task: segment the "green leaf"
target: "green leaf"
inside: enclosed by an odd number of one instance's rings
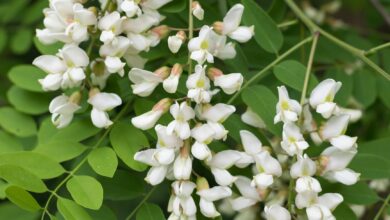
[[[42,193],[48,190],[42,180],[38,178],[38,177],[27,170],[18,166],[14,165],[0,165],[0,177],[5,180],[9,183],[13,185],[15,185],[32,192],[41,193]]]
[[[378,87],[378,93],[379,97],[384,104],[390,109],[390,82],[388,80],[384,80],[380,78],[377,79]]]
[[[15,86],[13,86],[8,90],[7,95],[7,97],[10,102],[15,108],[17,110],[24,113],[29,114],[36,115],[44,113],[48,111],[48,107],[51,100],[51,96],[48,94],[44,94],[26,91]]]
[[[102,147],[95,149],[89,154],[88,159],[88,163],[97,174],[108,177],[113,177],[117,168],[118,164],[118,160],[116,154],[111,148],[107,147]]]
[[[11,152],[22,151],[23,149],[23,147],[19,139],[5,132],[0,130],[0,154],[8,153]]]
[[[142,171],[146,169],[146,165],[136,161],[133,158],[135,153],[141,149],[149,146],[148,140],[145,136],[140,130],[136,128],[126,121],[122,121],[115,124],[110,134],[110,140],[113,147],[116,153],[121,160],[127,165],[131,168],[137,171]]]
[[[37,2],[30,7],[28,9],[26,13],[24,14],[22,23],[23,22],[25,24],[33,24],[38,21],[42,19],[44,15],[42,12],[44,8],[48,6],[48,2],[45,0],[38,0]]]
[[[30,117],[15,110],[15,109],[8,107],[4,107],[0,108],[0,126],[5,130],[17,136],[22,137],[28,137],[36,134],[37,130],[34,120]]]
[[[25,169],[42,179],[48,179],[53,178],[59,176],[65,172],[64,168],[58,163],[52,159],[44,155],[34,152],[29,152],[25,151],[23,152],[16,152],[4,154],[0,155],[0,165],[13,165],[21,167]]]
[[[12,51],[16,54],[22,54],[27,52],[30,48],[32,43],[32,39],[33,35],[32,30],[31,30],[27,28],[20,28],[15,34],[11,40],[10,45]]]
[[[50,117],[49,117],[43,121],[39,130],[38,139],[39,144],[46,143],[52,141],[67,141],[78,142],[86,139],[93,136],[101,130],[95,127],[91,122],[90,118],[78,119],[74,119],[70,125],[66,127],[61,129],[57,129],[52,123]]]
[[[86,210],[85,210],[81,207],[71,200],[63,198],[59,198],[57,201],[57,207],[59,211],[64,218],[66,220],[92,220],[92,219]]]
[[[107,199],[115,201],[128,200],[141,196],[144,191],[145,182],[143,181],[144,175],[143,173],[136,173],[133,171],[129,171],[117,170],[113,178],[100,177],[99,180],[103,186],[105,199]]]
[[[38,79],[42,79],[47,75],[43,71],[36,67],[31,65],[17,65],[12,68],[8,73],[9,78],[13,83],[19,87],[29,91],[36,92],[43,92],[42,88],[38,81]]]
[[[58,162],[62,162],[70,160],[78,156],[84,152],[87,148],[85,145],[76,142],[70,141],[58,141],[54,140],[46,143],[40,144],[34,149],[34,151],[42,154],[45,155]]]
[[[35,46],[40,53],[43,54],[54,55],[59,52],[57,51],[62,48],[64,44],[60,42],[58,42],[48,45],[46,45],[40,42],[37,37],[34,37],[33,41]]]
[[[117,220],[117,218],[114,212],[108,207],[104,205],[100,208],[101,209],[94,211],[96,210],[87,210],[87,211],[90,215],[93,220]]]
[[[377,90],[376,77],[370,72],[366,70],[362,70],[354,74],[354,96],[358,102],[362,104],[365,107],[367,107],[374,103],[375,100],[377,96]]]
[[[90,209],[97,210],[101,207],[103,200],[103,189],[101,185],[95,178],[88,176],[74,176],[67,182],[66,186],[71,195],[75,202],[82,206]]]
[[[276,105],[278,100],[276,96],[267,88],[263,86],[258,85],[256,86],[249,87],[242,92],[242,98],[245,104],[253,110],[257,114],[263,119],[268,129],[275,135],[280,136],[281,134],[281,124],[275,125],[274,122],[274,117],[276,113]]]
[[[336,206],[338,207],[333,211],[333,215],[337,218],[336,219],[358,220],[356,215],[350,207],[344,203],[339,204],[341,205]]]
[[[298,91],[302,91],[304,83],[305,75],[306,71],[306,67],[301,64],[300,62],[293,60],[288,60],[276,65],[273,69],[273,71],[277,79],[279,80],[284,84]],[[309,80],[308,88],[308,92],[310,95],[310,91],[318,84],[318,80],[314,74],[311,74]]]
[[[40,210],[40,206],[33,196],[28,192],[21,188],[16,186],[10,186],[5,190],[8,199],[12,202],[17,205],[21,208],[28,211],[34,212]]]
[[[255,31],[254,37],[256,41],[262,48],[268,52],[273,53],[278,53],[278,52],[282,46],[283,42],[283,36],[281,32],[275,23],[270,17],[255,1],[251,0],[241,0],[245,8],[243,16],[243,21],[245,25],[255,25],[254,33]]]
[[[379,139],[368,142],[360,143],[359,146],[359,154],[368,154],[375,155],[384,159],[387,160],[390,158],[390,137],[387,138]]]
[[[390,178],[390,161],[388,158],[387,160],[381,157],[374,155],[361,153],[359,152],[354,158],[349,166],[352,169],[357,172],[361,173],[361,178],[366,179],[379,179],[383,178],[388,179]]]
[[[136,220],[164,220],[166,219],[160,207],[154,204],[148,203],[146,203],[141,206],[141,207],[137,212],[136,216]]]
[[[169,13],[177,13],[182,11],[185,10],[188,1],[186,0],[175,0],[165,5],[160,9],[162,12]]]
[[[1,217],[2,219],[13,220],[35,220],[39,217],[37,216],[41,213],[34,212],[36,213],[29,212],[21,209],[15,205],[9,202],[2,202],[0,205],[0,209]]]
[[[379,199],[378,195],[371,189],[369,187],[366,183],[362,182],[359,182],[351,186],[347,186],[339,184],[337,184],[337,187],[333,188],[332,192],[337,192],[343,195],[344,199],[345,202],[349,204],[368,205],[376,203]]]

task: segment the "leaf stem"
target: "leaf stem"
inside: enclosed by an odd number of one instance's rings
[[[155,186],[154,186],[143,199],[130,214],[127,216],[126,220],[130,220],[135,214],[140,207],[146,202],[153,193],[157,187]]]
[[[315,32],[314,35],[311,49],[308,62],[305,76],[304,83],[301,96],[300,102],[301,106],[303,106],[305,101],[306,95],[307,92],[310,75],[314,58],[315,51],[316,49],[319,36],[319,32]]]
[[[390,75],[376,64],[368,58],[365,55],[365,51],[355,47],[339,39],[321,28],[308,18],[294,2],[293,0],[285,0],[286,3],[295,14],[313,33],[317,31],[321,33],[321,35],[325,37],[340,47],[354,55],[359,58],[365,63],[385,78],[390,81]]]
[[[101,145],[101,144],[109,133],[112,128],[112,126],[108,128],[107,128],[103,134],[95,144],[90,150],[84,158],[74,167],[62,181],[58,184],[54,190],[50,191],[50,195],[44,206],[41,218],[41,220],[44,220],[45,214],[50,214],[48,210],[50,203],[54,196],[58,197],[57,192],[74,174],[78,171],[87,160],[88,159],[88,155],[92,152],[93,149],[95,149]],[[120,119],[130,106],[132,102],[133,99],[131,98],[114,119],[113,124]]]
[[[370,55],[374,54],[380,50],[384,49],[385,48],[390,47],[390,42],[388,42],[383,44],[382,44],[373,48],[372,48],[365,52],[365,55]]]
[[[379,220],[385,210],[385,209],[389,203],[390,201],[390,194],[389,194],[386,199],[382,205],[380,209],[376,215],[374,219],[375,220]]]
[[[284,22],[283,22],[277,25],[278,28],[282,28],[294,25],[298,23],[298,20],[296,19],[292,20]]]
[[[269,64],[263,69],[257,73],[244,84],[241,89],[236,92],[234,96],[233,96],[228,100],[227,104],[231,104],[237,99],[241,92],[242,91],[254,82],[259,79],[260,79],[265,76],[265,75],[269,69],[270,69],[286,57],[299,48],[303,45],[311,41],[314,38],[311,36],[303,40],[298,43],[282,54],[279,57]]]

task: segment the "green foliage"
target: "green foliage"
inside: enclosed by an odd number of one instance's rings
[[[71,200],[63,198],[59,198],[57,201],[57,207],[59,211],[64,218],[66,220],[80,220],[78,219],[92,220],[92,219],[88,213],[80,206]]]
[[[139,220],[161,220],[165,219],[164,215],[161,209],[161,208],[156,205],[147,203],[144,203],[138,211],[136,215],[136,219]]]
[[[118,160],[116,154],[111,148],[106,147],[102,147],[100,148],[95,149],[89,154],[88,159],[88,161],[93,170],[97,173],[103,176],[109,177],[113,177],[118,165]]]
[[[37,130],[35,123],[32,117],[30,117],[24,114],[19,112],[12,108],[8,107],[4,107],[0,108],[0,126],[5,130],[17,136],[22,137],[28,137],[36,134]]]
[[[101,185],[95,178],[88,176],[73,176],[67,183],[67,188],[75,202],[82,206],[90,209],[97,210],[101,207],[103,200],[103,189]]]
[[[29,211],[33,212],[37,211],[41,209],[40,205],[38,203],[30,193],[19,187],[15,186],[9,186],[5,191],[7,198],[11,201],[16,204],[23,209]]]

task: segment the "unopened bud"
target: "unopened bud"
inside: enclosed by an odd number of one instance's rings
[[[217,21],[213,23],[213,29],[216,33],[221,34],[223,33],[223,22],[219,21]]]
[[[181,30],[177,32],[176,35],[178,37],[184,42],[186,40],[187,36],[185,32],[186,31]]]
[[[171,74],[174,75],[181,75],[183,71],[183,68],[181,64],[177,63],[175,64],[174,65],[171,70]]]
[[[197,187],[197,191],[206,190],[204,189],[209,189],[209,185],[207,179],[203,177],[198,177],[196,183]]]
[[[269,191],[270,190],[266,189],[257,188],[256,190],[258,193],[259,197],[263,200],[265,200],[267,197],[269,193]]]
[[[173,103],[172,99],[168,98],[163,98],[165,99],[162,99],[157,103],[153,106],[152,110],[155,111],[160,111],[167,112],[172,104]]]
[[[201,6],[198,1],[194,1],[193,3],[192,1],[192,7],[191,5],[193,15],[198,19],[201,20],[203,20],[204,16],[204,11],[202,7]]]
[[[159,36],[160,40],[161,39],[167,36],[168,35],[170,30],[169,29],[167,25],[162,25],[158,26],[152,29],[151,31]]]
[[[164,67],[161,67],[154,71],[154,73],[158,76],[163,79],[165,79],[169,76],[170,72],[170,68],[166,66],[162,66]]]
[[[191,144],[189,139],[185,140],[184,144],[180,149],[180,155],[185,158],[187,158],[189,156],[190,152],[190,144]]]
[[[80,103],[82,96],[81,92],[79,91],[77,91],[73,93],[72,94],[69,99],[69,102],[73,103],[78,105]]]
[[[89,92],[89,96],[90,98],[99,93],[100,93],[100,90],[98,88],[94,87],[95,88],[91,88]]]
[[[92,71],[96,76],[100,76],[104,75],[105,71],[105,65],[103,61],[102,60],[98,60],[98,61],[93,62],[92,67]]]
[[[223,74],[223,73],[220,69],[213,67],[212,67],[208,69],[207,74],[210,79],[213,80],[217,77],[222,76]]]

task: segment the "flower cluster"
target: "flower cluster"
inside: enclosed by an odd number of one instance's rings
[[[334,219],[332,212],[344,199],[339,193],[329,193],[321,194],[322,188],[320,183],[314,176],[320,176],[332,182],[339,182],[350,186],[359,180],[359,174],[350,169],[346,168],[357,152],[356,137],[350,137],[344,134],[351,116],[334,102],[334,98],[342,83],[327,78],[316,86],[313,90],[308,101],[301,106],[297,101],[290,98],[287,90],[284,86],[278,87],[279,100],[276,107],[275,123],[283,122],[283,130],[280,148],[275,147],[272,149],[263,147],[260,141],[251,133],[247,131],[241,131],[241,139],[245,152],[243,158],[248,158],[247,161],[255,164],[254,169],[255,174],[252,181],[246,177],[240,177],[235,183],[241,195],[230,202],[234,210],[243,210],[260,201],[264,201],[266,205],[264,212],[266,219],[291,219],[292,204],[288,204],[289,211],[282,206],[287,198],[289,184],[283,184],[283,179],[288,179],[295,188],[295,207],[300,210],[306,210],[307,219]],[[308,134],[314,143],[319,144],[326,141],[331,145],[324,149],[320,156],[312,159],[304,152],[311,146],[305,139],[303,134]],[[250,121],[252,125],[258,127],[258,117],[253,118],[251,111],[246,111],[244,121]],[[311,108],[317,112],[322,123],[320,127],[317,122],[311,112]],[[289,168],[282,171],[282,167]],[[272,157],[270,152],[277,157]],[[276,182],[275,177],[280,177]],[[323,123],[323,119],[328,120]]]
[[[145,180],[152,185],[156,185],[160,183],[166,178],[173,181],[172,186],[172,193],[168,208],[171,213],[169,219],[196,219],[197,207],[192,196],[194,189],[200,198],[199,206],[201,212],[204,216],[213,218],[220,215],[213,202],[232,196],[231,186],[237,178],[227,170],[231,167],[238,164],[241,159],[241,152],[233,150],[225,150],[217,152],[208,146],[215,140],[225,140],[228,133],[222,123],[236,110],[234,106],[221,103],[211,104],[213,96],[221,90],[228,95],[232,94],[239,90],[243,81],[243,76],[239,73],[224,74],[221,70],[215,67],[207,67],[206,62],[214,64],[215,57],[221,59],[233,58],[236,54],[233,42],[227,42],[228,37],[239,42],[247,42],[253,35],[253,27],[239,26],[244,8],[240,3],[230,9],[222,22],[216,22],[217,29],[206,25],[201,28],[197,37],[188,40],[189,57],[197,63],[193,72],[189,68],[186,83],[187,93],[186,97],[175,99],[165,98],[159,101],[151,110],[132,119],[132,123],[135,127],[145,130],[154,128],[157,134],[156,148],[150,148],[136,153],[134,159],[151,166]],[[151,95],[156,88],[161,84],[167,93],[176,93],[180,78],[183,74],[185,65],[177,63],[170,68],[165,66],[152,72],[141,68],[132,68],[129,74],[129,78],[133,83],[132,88],[134,94],[144,97]],[[202,161],[205,166],[210,169],[217,185],[210,188],[208,181],[193,170],[193,163],[195,159]],[[187,39],[184,31],[179,31],[176,35],[168,37],[168,43],[170,50],[174,53],[178,52]],[[199,19],[203,19],[203,9],[197,1],[192,6],[193,16]],[[158,120],[168,111],[174,119],[166,125],[157,124]],[[196,183],[192,179],[194,175],[198,177]]]
[[[71,121],[75,112],[80,108],[84,88],[89,88],[89,98],[85,101],[92,106],[91,117],[93,123],[96,127],[105,128],[112,124],[107,112],[121,104],[122,100],[116,93],[99,92],[105,88],[106,82],[110,75],[118,73],[121,77],[125,75],[124,70],[126,63],[131,67],[142,67],[146,61],[138,54],[143,51],[148,51],[150,47],[156,46],[167,31],[167,27],[163,26],[154,27],[164,18],[156,10],[172,0],[147,0],[143,1],[123,0],[110,0],[102,1],[100,10],[94,7],[84,8],[85,0],[50,0],[49,8],[44,9],[44,29],[37,29],[37,37],[43,44],[51,44],[57,42],[65,43],[56,55],[43,55],[36,58],[32,63],[46,72],[47,76],[39,81],[44,91],[52,91],[63,90],[64,94],[57,97],[51,102],[49,111],[53,114],[52,121],[59,128],[67,126]],[[80,47],[81,43],[89,41],[89,45],[86,50]],[[91,53],[97,46],[100,47],[97,53]]]

